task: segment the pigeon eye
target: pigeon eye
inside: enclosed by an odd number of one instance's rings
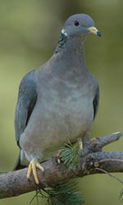
[[[74,21],[74,24],[76,27],[80,25],[79,21],[75,20],[77,21]]]

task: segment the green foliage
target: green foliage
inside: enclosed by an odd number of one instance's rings
[[[49,203],[51,205],[70,205],[68,204],[75,205],[79,205],[83,203],[84,202],[81,195],[77,192],[77,186],[76,182],[70,181],[66,182],[62,182],[53,187],[49,195],[50,196]]]
[[[47,201],[47,205],[80,205],[85,201],[81,198],[83,197],[78,193],[77,188],[77,183],[73,181],[69,181],[67,182],[61,182],[52,187],[53,188],[44,189],[36,191],[36,195],[33,198],[30,203],[36,198],[37,200],[37,204],[39,204],[38,198],[41,197],[41,198],[45,198]]]
[[[78,166],[79,168],[80,166],[80,152],[82,152],[82,140],[80,139],[78,139],[78,142],[74,145],[73,146],[69,140],[68,144],[65,144],[65,147],[60,150],[61,154],[60,156],[62,161],[63,161],[64,164],[73,169]]]

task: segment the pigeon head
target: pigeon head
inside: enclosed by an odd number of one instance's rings
[[[58,53],[61,49],[65,47],[66,43],[69,39],[69,43],[76,45],[76,43],[72,41],[74,40],[80,40],[78,44],[84,41],[87,35],[90,34],[94,34],[98,36],[101,36],[101,34],[99,30],[94,26],[94,22],[91,17],[85,14],[75,14],[68,18],[64,25],[62,30],[61,31],[60,39],[59,40],[56,48],[55,53]]]
[[[64,33],[62,34],[69,37],[78,36],[83,36],[83,37],[87,35],[88,34],[94,34],[98,36],[101,36],[100,30],[99,32],[94,25],[94,22],[91,17],[85,14],[75,14],[68,18],[64,25],[63,29],[62,29],[61,33]]]

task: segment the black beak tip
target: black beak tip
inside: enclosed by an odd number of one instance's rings
[[[101,37],[101,32],[99,31],[97,31],[97,36]]]

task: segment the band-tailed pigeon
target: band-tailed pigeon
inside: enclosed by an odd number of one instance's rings
[[[99,97],[99,87],[96,79],[87,68],[87,66],[84,54],[84,41],[88,34],[94,34],[101,37],[101,33],[94,26],[94,21],[88,15],[82,14],[77,14],[68,18],[64,25],[55,51],[52,57],[43,65],[39,68],[30,72],[22,79],[19,90],[19,95],[16,109],[15,122],[16,139],[20,149],[19,161],[16,168],[29,165],[27,176],[29,179],[32,171],[33,173],[35,181],[38,185],[39,181],[37,176],[36,167],[43,171],[43,167],[38,163],[49,158],[68,140],[75,142],[79,136],[80,137],[84,138],[85,134],[90,131],[94,118],[97,112]]]

